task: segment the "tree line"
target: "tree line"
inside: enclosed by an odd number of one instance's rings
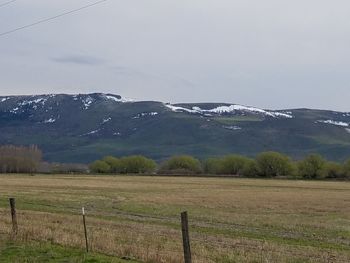
[[[19,146],[7,145],[9,146],[0,146],[0,173],[31,173],[36,172],[41,162],[42,158],[42,153],[37,146],[31,146],[27,147]]]
[[[321,156],[317,154],[311,154],[299,161],[295,161],[286,155],[276,152],[263,152],[254,158],[250,158],[239,155],[228,155],[217,158],[211,158],[201,161],[191,156],[185,155],[171,157],[158,165],[154,160],[139,155],[119,158],[108,156],[89,165],[91,173],[120,174],[125,174],[129,173],[144,174],[179,175],[191,175],[198,174],[247,177],[253,177],[270,178],[283,177],[313,179],[350,179],[350,159],[343,163],[332,162],[325,159]]]

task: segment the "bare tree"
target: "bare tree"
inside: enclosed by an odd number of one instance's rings
[[[42,159],[42,152],[38,148],[38,147],[33,145],[28,147],[8,145],[6,146],[0,146],[0,172],[5,173],[31,173],[36,171]]]

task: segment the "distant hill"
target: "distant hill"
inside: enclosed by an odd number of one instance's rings
[[[262,151],[273,150],[286,153],[296,158],[300,158],[309,153],[319,153],[332,160],[343,160],[350,157],[350,113],[321,110],[301,109],[282,110],[278,111],[266,110],[234,104],[217,103],[179,104],[174,105],[153,101],[130,101],[118,95],[96,93],[74,95],[58,94],[27,96],[18,96],[0,97],[0,144],[10,144],[21,145],[36,144],[43,150],[45,159],[49,161],[86,163],[106,155],[123,155],[142,154],[160,160],[175,154],[189,154],[202,158],[232,153],[236,153],[252,156]]]

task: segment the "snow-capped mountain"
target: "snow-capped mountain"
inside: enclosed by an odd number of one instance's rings
[[[237,153],[252,155],[262,151],[273,150],[284,152],[297,158],[311,152],[318,152],[332,159],[340,160],[350,156],[350,113],[304,109],[284,110],[270,110],[236,104],[219,103],[173,104],[151,101],[136,101],[112,94],[95,93],[74,95],[54,94],[27,96],[0,96],[0,144],[38,144],[44,151],[45,158],[49,160],[72,162],[87,162],[108,154],[120,155],[135,154],[145,154],[157,159],[162,159],[170,155],[185,153],[201,157],[213,156],[229,153]]]

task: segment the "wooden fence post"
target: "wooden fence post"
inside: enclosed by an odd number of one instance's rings
[[[10,206],[11,210],[12,226],[12,230],[14,234],[17,234],[18,228],[17,220],[16,209],[16,205],[15,198],[9,198]]]
[[[83,206],[82,209],[83,222],[84,228],[85,239],[86,247],[86,252],[89,252],[88,241],[87,232],[86,223],[85,214],[85,210]]]
[[[184,262],[186,263],[190,263],[192,262],[191,255],[190,241],[189,234],[188,220],[188,216],[187,212],[182,212],[181,215],[182,232],[183,242],[184,258]]]

